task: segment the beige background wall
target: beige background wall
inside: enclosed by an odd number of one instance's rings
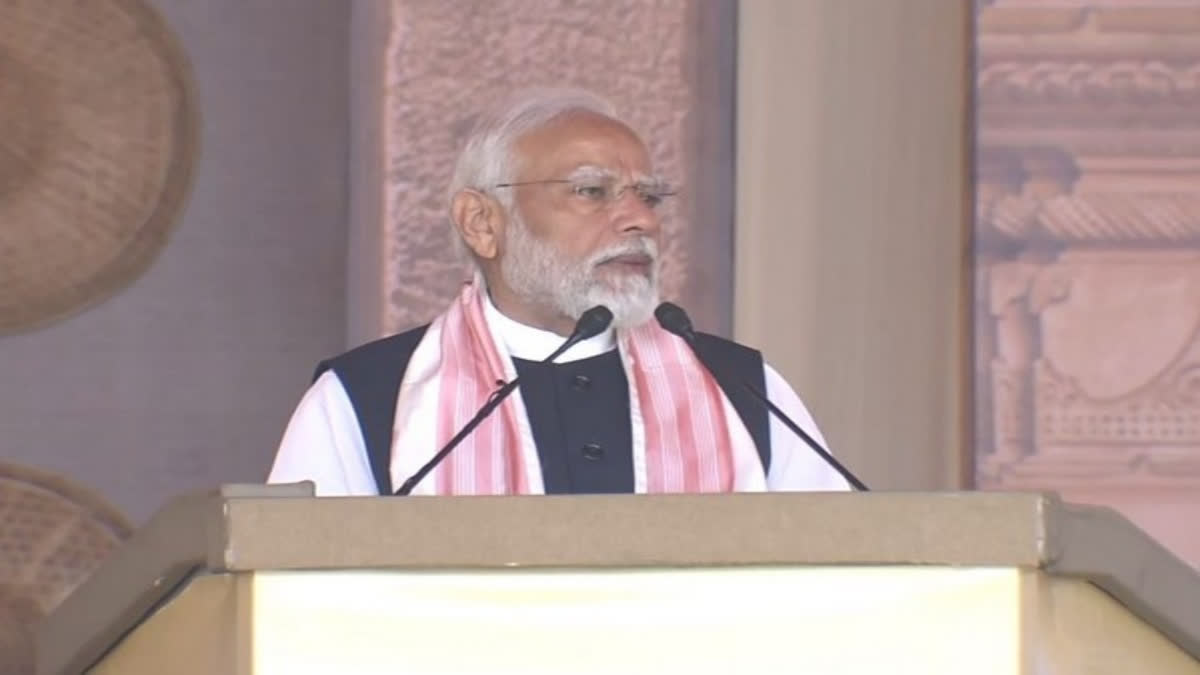
[[[968,239],[968,3],[955,0],[758,0],[740,3],[739,30],[735,336],[760,348],[804,396],[835,452],[872,487],[894,489],[955,487],[964,478],[966,252]]]

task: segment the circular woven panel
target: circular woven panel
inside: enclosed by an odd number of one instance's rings
[[[119,512],[101,498],[61,477],[20,466],[0,462],[0,566],[0,675],[32,672],[32,636],[35,625],[93,572],[96,568],[131,532],[129,524]]]
[[[196,123],[187,68],[181,52],[157,15],[138,0],[0,0],[0,334],[27,330],[65,316],[115,293],[141,275],[164,245],[186,191],[194,154]]]

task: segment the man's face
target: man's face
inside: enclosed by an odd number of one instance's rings
[[[651,174],[648,152],[636,135],[618,122],[593,114],[578,114],[522,137],[513,150],[519,161],[514,183],[549,181],[515,186],[514,208],[506,224],[499,251],[500,277],[523,300],[573,318],[596,304],[604,304],[614,312],[614,325],[636,325],[649,319],[658,300],[658,249],[661,221],[653,206],[662,187]]]

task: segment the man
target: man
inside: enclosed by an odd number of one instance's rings
[[[583,91],[530,91],[479,121],[458,158],[450,190],[450,215],[459,239],[476,266],[475,277],[431,325],[368,344],[324,363],[288,425],[268,480],[272,482],[315,480],[318,495],[390,494],[459,432],[501,383],[520,377],[520,388],[415,487],[413,494],[483,494],[847,490],[844,479],[736,384],[749,379],[824,446],[810,415],[794,392],[755,350],[702,334],[701,343],[725,381],[713,378],[683,340],[665,331],[653,318],[658,299],[659,205],[672,194],[666,182],[654,174],[646,145],[605,102]],[[607,331],[574,345],[552,364],[539,363],[563,343],[584,311],[601,304],[615,317]]]

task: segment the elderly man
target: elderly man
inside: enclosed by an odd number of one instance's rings
[[[718,381],[683,340],[656,323],[661,205],[673,192],[654,172],[646,145],[606,102],[582,91],[541,90],[524,94],[481,120],[466,141],[453,175],[449,211],[459,239],[475,263],[475,277],[431,324],[365,345],[324,363],[287,427],[269,481],[315,480],[318,495],[388,494],[415,473],[468,422],[501,384],[519,376],[519,388],[415,486],[412,494],[493,494],[845,490],[845,479],[736,383],[748,380],[818,440],[819,432],[798,396],[754,350],[706,334],[696,338],[714,372],[732,374]],[[612,324],[599,334],[578,342],[551,363],[543,362],[572,332],[582,313],[600,304],[612,311]]]

